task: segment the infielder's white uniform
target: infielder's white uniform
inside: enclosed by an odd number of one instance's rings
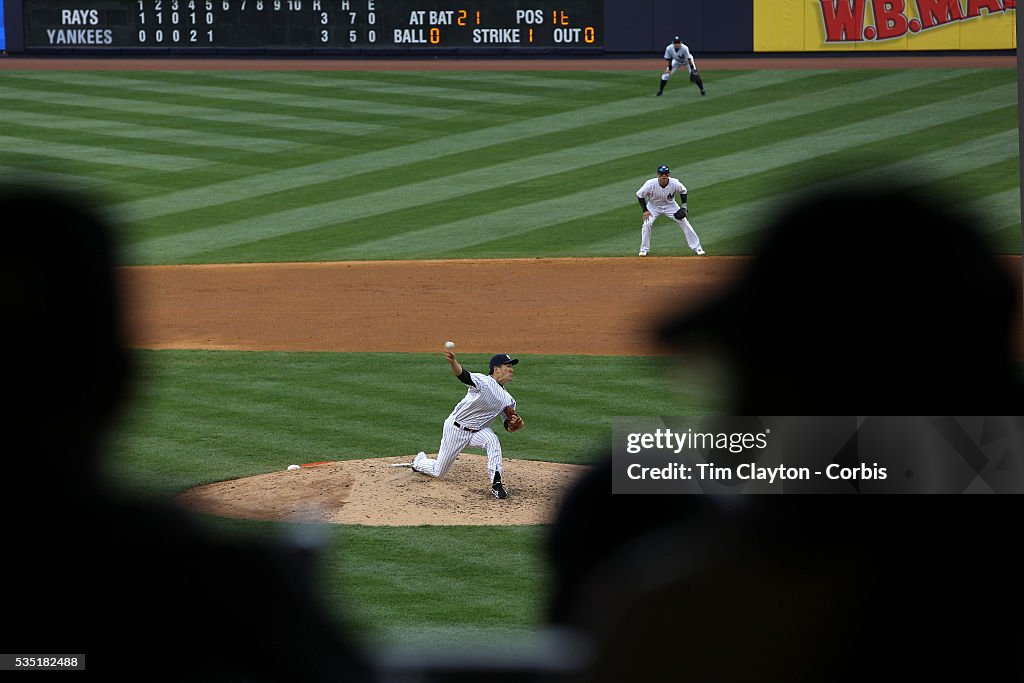
[[[675,73],[681,66],[685,65],[689,74],[690,70],[690,63],[693,59],[692,55],[687,45],[682,42],[677,50],[674,43],[669,43],[665,50],[664,59],[671,62],[669,69],[661,78],[667,81],[671,74]]]
[[[704,253],[698,236],[686,217],[676,220],[673,215],[680,207],[676,200],[676,196],[685,197],[687,192],[686,187],[677,179],[670,176],[665,188],[661,186],[657,177],[648,180],[635,194],[638,198],[646,201],[646,209],[651,214],[642,222],[642,237],[639,255],[644,256],[649,252],[651,244],[652,224],[658,216],[666,215],[676,221],[681,228],[690,249],[699,255]]]
[[[458,403],[445,421],[437,458],[417,456],[413,463],[413,469],[437,477],[443,476],[450,468],[461,450],[468,447],[483,448],[487,451],[489,480],[493,481],[495,472],[502,473],[502,454],[500,441],[489,425],[507,407],[516,407],[515,399],[491,376],[477,373],[468,373],[471,383],[465,397]]]

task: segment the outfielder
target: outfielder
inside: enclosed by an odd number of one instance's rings
[[[670,176],[669,166],[663,165],[657,169],[658,176],[649,180],[635,193],[643,210],[642,235],[639,257],[646,256],[650,250],[652,227],[654,221],[658,216],[667,215],[677,222],[682,230],[689,247],[697,255],[705,255],[698,236],[688,220],[687,189],[679,180]],[[676,201],[676,194],[680,196],[681,206]]]
[[[485,448],[488,459],[488,472],[493,496],[504,500],[508,495],[502,481],[502,454],[500,441],[489,425],[499,415],[503,415],[503,427],[510,432],[517,431],[526,425],[516,411],[516,402],[503,386],[513,378],[514,367],[520,361],[504,353],[491,357],[489,374],[470,373],[461,366],[452,351],[445,349],[444,354],[455,376],[469,387],[465,397],[457,404],[445,422],[437,457],[431,459],[423,452],[418,453],[412,464],[412,469],[435,477],[441,477],[449,470],[461,450],[468,447]]]
[[[679,37],[675,36],[672,43],[665,47],[664,58],[667,62],[666,68],[660,77],[659,89],[656,95],[661,96],[670,77],[684,64],[687,68],[691,82],[697,85],[702,96],[707,95],[700,75],[688,46],[682,43]]]

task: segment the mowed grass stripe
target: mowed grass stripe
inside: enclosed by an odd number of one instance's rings
[[[986,230],[993,232],[1003,229],[1008,225],[1020,228],[1021,218],[1020,193],[1017,187],[1000,191],[987,196],[979,198],[966,204],[966,210],[982,218],[981,223]],[[1003,170],[1008,170],[1009,164],[1003,163],[994,165]],[[1016,237],[1020,238],[1019,231]]]
[[[90,89],[115,87],[122,97],[135,96],[148,99],[153,95],[172,97],[176,100],[184,95],[189,99],[211,103],[223,102],[237,108],[264,109],[268,107],[276,107],[288,110],[311,110],[309,114],[324,117],[357,113],[361,116],[424,119],[449,118],[452,114],[452,109],[420,106],[406,102],[399,106],[384,104],[367,99],[348,99],[336,96],[313,95],[308,92],[300,97],[274,89],[260,90],[221,87],[188,82],[188,72],[183,72],[171,82],[127,76],[123,74],[97,74],[82,72],[76,80],[77,86]],[[63,82],[63,77],[52,72],[32,72],[28,78],[39,81]]]
[[[208,88],[237,91],[275,113],[318,117],[329,120],[341,119],[368,123],[387,124],[392,130],[378,139],[382,147],[425,139],[429,134],[446,133],[457,128],[475,129],[514,118],[517,111],[533,111],[530,105],[517,106],[508,102],[492,103],[480,97],[469,98],[472,89],[466,88],[461,98],[422,95],[414,96],[353,90],[342,85],[332,88],[308,86],[281,80],[269,82],[245,79],[245,75],[255,75],[261,72],[239,72],[240,77],[235,79],[215,73],[175,72],[173,84],[184,92]],[[300,109],[285,108],[268,100],[278,102],[311,103]],[[364,105],[340,111],[331,103],[354,102]],[[411,116],[418,110],[435,112],[431,117]],[[171,87],[171,83],[158,80],[162,87]],[[306,163],[318,161],[318,157],[311,157]],[[539,103],[551,99],[532,98]],[[408,82],[403,85],[415,88],[416,84]]]
[[[691,220],[707,248],[717,253],[750,253],[755,244],[749,237],[765,226],[780,208],[805,192],[825,189],[834,184],[839,187],[877,182],[879,178],[913,180],[923,190],[932,191],[941,184],[949,187],[956,177],[972,194],[989,192],[988,170],[993,159],[1009,159],[1015,164],[1016,127],[989,135],[964,125],[959,120],[882,140],[868,146],[825,156],[810,164],[797,163],[745,178],[741,182],[727,181],[703,188],[690,196]],[[580,255],[605,255],[609,253],[630,253],[638,244],[639,220],[631,213],[624,216],[628,237],[615,232],[603,239],[571,249]],[[655,250],[660,254],[688,253],[680,232],[672,222],[666,221],[655,230],[661,244]],[[1001,205],[992,208],[1001,221],[1019,219],[1019,209]],[[887,159],[892,148],[907,150],[908,156],[892,163],[879,164],[880,160]],[[951,146],[946,143],[952,136],[972,138]],[[1009,181],[1019,186],[1019,180],[1014,178]]]
[[[409,102],[415,102],[425,99],[468,106],[472,110],[483,104],[495,106],[522,106],[537,102],[541,97],[530,93],[530,88],[522,88],[522,92],[505,86],[502,91],[487,91],[475,88],[467,89],[463,82],[446,87],[438,85],[425,85],[419,80],[415,83],[410,83],[408,77],[396,82],[389,82],[382,76],[352,72],[334,77],[317,72],[293,72],[286,75],[264,72],[202,72],[209,80],[223,83],[225,87],[246,85],[270,92],[323,92],[322,97],[329,98],[340,95],[347,97],[369,93],[390,96]]]
[[[136,170],[157,171],[172,170],[176,171],[191,170],[207,165],[210,161],[186,156],[129,151],[101,146],[79,144],[66,140],[49,140],[42,136],[36,135],[37,129],[22,128],[19,132],[15,126],[9,124],[4,126],[4,131],[10,133],[24,133],[19,137],[8,135],[0,135],[0,155],[10,152],[17,153],[31,150],[32,156],[61,160],[70,160],[84,162],[90,165],[107,165],[124,167]]]
[[[60,188],[67,191],[89,194],[92,202],[105,195],[112,188],[119,189],[115,182],[107,178],[94,175],[78,175],[52,170],[49,159],[43,160],[25,155],[19,155],[23,163],[16,165],[11,164],[10,155],[5,155],[4,160],[9,163],[0,164],[0,182],[11,184],[33,184],[45,188]]]
[[[624,96],[649,98],[653,103],[656,89],[650,72],[645,71],[527,72],[509,72],[496,74],[488,72],[439,72],[420,73],[419,78],[425,82],[440,84],[460,84],[470,80],[474,89],[496,89],[523,88],[535,93],[549,91],[545,94],[562,101],[588,100],[592,97],[602,98],[602,91],[611,89],[622,92]],[[716,94],[755,88],[762,84],[787,82],[795,77],[799,80],[810,73],[823,74],[835,74],[840,72],[833,70],[820,70],[814,71],[786,70],[787,74],[779,74],[781,79],[767,72],[759,72],[762,78],[757,78],[752,71],[721,71],[715,73]],[[661,75],[656,61],[654,77]],[[697,89],[693,87],[692,94],[697,94]]]
[[[640,93],[653,94],[652,86],[640,87],[642,79],[632,72],[517,72],[497,73],[475,72],[379,72],[375,73],[357,72],[297,72],[291,80],[276,72],[219,72],[214,76],[232,81],[240,80],[266,83],[266,87],[289,89],[297,86],[321,88],[340,93],[361,96],[365,93],[392,96],[403,99],[424,97],[431,102],[458,101],[473,115],[481,109],[499,115],[508,108],[516,109],[522,106],[549,108],[573,108],[604,99],[613,91],[632,97]],[[716,75],[716,85],[723,86],[718,92],[724,94],[731,91],[725,82],[747,72],[721,72]]]
[[[318,103],[333,115],[364,120],[386,119],[390,115],[392,124],[399,125],[404,118],[402,111],[423,111],[426,115],[413,117],[416,126],[443,127],[455,120],[468,120],[472,117],[500,113],[506,109],[526,108],[542,99],[527,93],[495,92],[493,102],[489,91],[476,93],[469,86],[461,90],[438,88],[431,90],[420,79],[402,78],[394,81],[387,72],[370,73],[338,72],[333,80],[330,73],[290,72],[297,77],[289,80],[280,72],[238,71],[234,72],[176,72],[172,75],[181,87],[197,86],[247,92],[256,100],[264,93]],[[349,74],[357,77],[353,84],[359,83],[358,76],[364,76],[367,88],[350,87],[344,80]],[[318,75],[326,78],[318,84],[307,83],[304,76],[311,76],[315,79]],[[334,102],[340,103],[346,111],[335,111]]]
[[[228,121],[196,126],[194,120],[178,117],[134,113],[129,123],[120,112],[68,105],[57,108],[19,100],[0,101],[0,119],[9,122],[2,130],[27,140],[21,150],[8,149],[4,156],[7,164],[29,172],[56,165],[44,157],[32,158],[33,140],[70,141],[75,144],[123,150],[127,155],[141,149],[205,160],[211,163],[199,171],[190,168],[179,172],[170,163],[149,174],[140,174],[137,168],[91,165],[87,158],[79,164],[63,158],[61,172],[94,176],[119,183],[122,191],[109,195],[123,202],[139,197],[149,197],[166,189],[203,186],[305,163],[311,158],[324,157],[336,152],[338,143],[351,144],[351,136],[339,136],[312,130],[300,136],[270,129],[242,125]]]
[[[128,116],[117,107],[99,108],[86,105],[81,99],[69,98],[57,106],[45,101],[34,101],[28,96],[0,100],[0,114],[15,117],[60,117],[68,122],[65,127],[72,129],[87,129],[94,127],[111,135],[118,135],[117,128],[123,125],[128,132],[143,127],[161,136],[153,144],[159,144],[165,136],[185,143],[193,136],[197,136],[197,144],[202,144],[222,138],[226,140],[225,149],[243,149],[249,144],[254,145],[253,153],[263,154],[306,144],[322,145],[325,139],[352,139],[351,135],[340,136],[320,130],[302,131],[246,124],[228,119],[213,121],[182,117],[179,110],[157,106],[148,111],[132,110]]]
[[[566,207],[573,207],[573,217],[595,216],[615,207],[626,205],[642,180],[635,180],[588,189],[552,199],[475,215],[464,219],[409,231],[385,238],[375,238],[329,252],[330,259],[354,258],[357,253],[363,258],[404,258],[414,252],[435,256],[511,235],[515,235],[544,226],[553,227],[565,220]],[[972,119],[990,103],[1006,102],[1006,85],[985,93],[974,93],[901,112],[877,116],[821,133],[716,158],[686,165],[684,179],[694,178],[687,188],[729,182],[771,169],[798,164],[828,154],[861,147],[872,142],[885,144],[889,131],[903,131],[898,124],[901,117],[909,115],[932,121],[959,122]],[[538,173],[543,169],[543,164],[538,163]]]
[[[300,188],[327,178],[337,183],[372,171],[379,174],[379,169],[405,168],[411,160],[435,159],[461,152],[471,152],[503,143],[512,143],[542,134],[548,135],[637,116],[639,106],[633,97],[581,108],[572,108],[563,104],[569,110],[543,116],[528,116],[516,121],[466,130],[460,129],[443,136],[436,136],[407,145],[394,146],[275,172],[201,188],[169,193],[146,200],[129,202],[116,207],[118,212],[137,221],[175,213],[183,206],[201,208],[248,200],[253,196]],[[759,90],[770,91],[781,84],[818,76],[812,73],[789,74],[775,72],[759,81],[750,80],[750,84],[760,83]]]
[[[549,72],[511,72],[498,74],[476,73],[475,87],[479,89],[496,87],[502,89],[520,89],[534,93],[543,93],[545,97],[553,95],[568,98],[582,97],[596,89],[618,86],[618,80],[591,78],[589,74],[582,78],[573,78],[571,72],[563,75]],[[443,71],[424,75],[425,81],[433,83],[435,87],[446,87],[463,88],[464,76],[456,71],[446,75]]]
[[[310,205],[341,197],[360,195],[368,184],[379,186],[381,174],[372,163],[362,163],[366,159],[353,159],[348,161],[313,166],[289,173],[283,178],[276,174],[265,176],[266,182],[275,181],[272,188],[266,188],[266,195],[255,197],[247,192],[245,199],[220,207],[238,219],[265,214],[285,206]],[[397,170],[392,175],[397,179],[412,177],[439,177],[453,168],[470,169],[486,165],[493,158],[503,159],[520,157],[532,148],[549,148],[557,146],[546,139],[542,128],[525,130],[533,137],[518,138],[510,142],[494,144],[482,149],[478,144],[473,149],[445,156],[430,158],[423,150],[399,147],[396,151],[401,158],[388,163]],[[206,209],[201,201],[197,206],[194,195],[174,206],[195,206],[191,210],[174,215],[165,221],[148,221],[145,228],[147,238],[177,231],[177,226],[184,223],[198,227],[208,223],[218,213]],[[594,139],[602,131],[577,127],[556,133],[559,138],[557,147],[572,145],[575,139]],[[363,173],[346,178],[338,177],[337,169],[342,163],[357,166]],[[296,178],[306,179],[307,169],[313,176],[309,183],[294,188]],[[492,126],[485,134],[489,140],[499,137]],[[380,142],[382,147],[394,141],[392,136]],[[220,201],[231,194],[220,192],[215,197]],[[750,95],[757,96],[768,91],[767,86]],[[450,138],[436,136],[431,139],[450,142]],[[631,129],[627,122],[620,127]]]
[[[400,148],[389,154],[379,154],[312,166],[307,169],[281,174],[270,174],[256,181],[239,183],[245,187],[230,188],[222,186],[215,188],[211,194],[218,202],[232,197],[232,190],[237,189],[242,198],[240,205],[229,207],[233,215],[244,216],[248,210],[250,215],[264,212],[263,207],[252,205],[251,196],[257,192],[275,193],[287,192],[289,187],[295,188],[299,179],[299,191],[314,194],[317,201],[346,192],[346,188],[359,188],[361,184],[341,182],[352,168],[356,173],[380,167],[401,167],[405,175],[435,177],[435,171],[413,165],[417,159],[425,158],[430,159],[458,147],[452,138],[435,137],[436,143]],[[537,126],[518,124],[513,141],[545,129],[544,124],[550,128],[551,120],[543,119]],[[174,207],[189,206],[204,208],[205,203],[199,196],[174,197]],[[485,141],[493,143],[502,139],[502,129],[492,126],[480,136]],[[586,122],[588,117],[580,114],[571,118],[570,125],[579,126]],[[481,145],[481,139],[471,139],[466,146],[472,148],[468,151],[475,154]],[[307,178],[330,178],[318,186],[306,185]],[[464,158],[450,158],[450,164],[466,164],[471,154],[467,153]],[[282,202],[279,193],[266,198],[277,206]],[[498,149],[494,151],[499,158],[506,157],[505,150]],[[285,199],[284,203],[291,205],[304,202]],[[267,187],[254,187],[261,180],[265,180]],[[626,113],[635,114],[636,109],[629,105]],[[439,159],[437,163],[447,163],[448,159]],[[381,144],[386,147],[389,140],[382,140]],[[354,194],[359,190],[351,190],[347,194]],[[360,181],[356,175],[353,180]]]
[[[586,177],[592,187],[633,184],[637,167],[651,163],[649,147],[623,151],[636,136],[665,128],[668,113],[684,112],[690,130],[663,136],[656,152],[699,163],[722,158],[744,165],[746,152],[754,158],[763,152],[756,144],[802,140],[806,133],[822,132],[862,117],[864,110],[890,110],[1015,81],[1012,70],[946,70],[935,72],[855,72],[843,74],[807,72],[779,83],[744,71],[724,80],[713,98],[684,98],[665,108],[665,98],[621,96],[632,81],[619,74],[595,80],[606,94],[586,93],[615,105],[629,105],[634,111],[608,120],[569,126],[552,133],[536,128],[532,134],[431,157],[405,159],[395,176],[416,200],[396,203],[386,189],[371,197],[377,206],[348,212],[344,199],[358,205],[367,198],[366,188],[382,186],[380,170],[371,167],[341,179],[326,174],[292,189],[279,189],[204,206],[181,202],[175,212],[134,225],[130,240],[144,242],[179,233],[183,225],[198,230],[219,225],[227,215],[238,225],[276,215],[290,221],[303,218],[287,212],[296,208],[325,209],[319,221],[282,234],[274,233],[192,254],[182,260],[307,260],[328,258],[367,239],[388,239],[415,230],[451,225],[462,203],[508,210],[523,207],[520,218],[561,193],[573,174]],[[146,175],[106,164],[92,165],[85,159],[63,160],[59,169],[126,183],[114,197],[150,197],[161,188],[217,187],[243,176],[255,181],[315,168],[336,154],[349,154],[348,160],[360,157],[361,140],[320,134],[328,143],[317,147],[249,154],[247,150],[228,150],[222,157],[215,148],[157,143],[162,150],[186,151],[194,157],[223,160],[198,170],[163,169]],[[795,162],[705,184],[685,166],[679,175],[715,209],[726,208],[736,195],[756,200],[781,174],[822,169],[822,165],[856,157],[858,149],[843,149],[808,160],[798,158]],[[591,237],[612,238],[605,224],[627,209],[612,198],[599,213],[521,226],[540,246],[562,254],[559,243],[591,243]],[[581,107],[565,98],[548,96],[536,107],[507,107],[514,120],[458,122],[456,128],[487,136],[493,130],[606,106]],[[485,214],[472,243],[466,243],[459,253],[485,248],[505,231],[494,230]],[[4,165],[46,169],[44,156],[38,162],[26,154],[25,150],[6,150]],[[97,147],[123,146],[130,150],[144,139],[109,140],[101,134],[91,138]],[[773,116],[772,112],[802,98],[813,101],[795,115]],[[397,135],[445,145],[451,136],[430,136],[404,128]],[[892,146],[865,143],[862,150],[875,149],[886,162],[904,152]],[[875,86],[894,75],[907,78],[907,86],[884,93]],[[1000,126],[1004,112],[1016,123],[1016,116],[1004,108],[994,118],[989,111],[977,115],[985,126]],[[411,146],[391,135],[379,143],[396,152]],[[251,132],[255,129],[224,122],[212,124],[218,130]],[[179,121],[152,113],[132,118],[134,122]],[[33,139],[32,127],[14,122],[8,128]],[[848,94],[861,89],[872,96],[847,105]],[[457,183],[463,185],[456,198],[436,186]],[[715,126],[732,117],[740,125],[734,130],[715,130]],[[929,122],[909,117],[903,127],[911,130]],[[553,111],[558,113],[538,117],[524,115],[517,110]],[[974,134],[973,122],[948,139]],[[431,178],[433,183],[408,185],[407,178]],[[923,137],[912,143],[913,151],[929,145]],[[95,110],[107,121],[118,112]],[[468,82],[478,85],[488,79],[479,74]],[[60,140],[70,139],[67,131],[53,132]],[[400,77],[388,74],[389,82],[400,83]],[[36,105],[19,101],[18,108]]]
[[[34,126],[8,121],[4,128],[5,132],[25,141],[26,147],[34,153],[38,150],[46,150],[45,156],[62,156],[58,151],[64,146],[68,147],[67,159],[90,159],[77,150],[84,148],[104,150],[104,154],[94,156],[105,163],[114,163],[118,159],[122,160],[124,166],[132,168],[142,167],[161,173],[190,173],[199,166],[229,164],[237,168],[236,174],[249,165],[257,172],[267,167],[267,154],[247,154],[238,150],[230,150],[217,146],[192,144],[190,137],[179,134],[175,140],[170,134],[160,143],[142,136],[117,136],[98,132],[84,133],[80,130],[43,126]]]
[[[572,175],[586,174],[587,179],[633,176],[640,162],[634,157],[608,158],[614,153],[627,154],[645,149],[652,138],[645,132],[630,137],[608,139],[595,129],[585,138],[602,140],[589,146],[572,146],[570,155],[562,150],[540,157],[528,158],[529,166],[518,164],[477,169],[485,176],[515,181],[501,187],[501,205],[507,208],[539,202],[563,193],[566,182],[561,166],[567,156],[578,164]],[[340,257],[337,251],[322,253],[324,245],[339,250],[339,243],[355,244],[365,235],[378,239],[381,233],[396,232],[391,225],[426,226],[439,224],[452,214],[450,198],[432,188],[417,188],[419,195],[433,197],[435,202],[417,204],[415,210],[390,210],[384,223],[368,221],[369,213],[356,213],[353,220],[275,237],[263,238],[240,248],[237,256],[244,260],[258,260],[260,252],[281,254],[290,261]],[[698,125],[686,126],[679,136],[666,135],[664,139],[679,139],[684,159],[697,159],[749,145],[751,140],[774,139],[758,129],[740,128],[716,137],[713,121],[700,121]],[[809,120],[795,120],[791,128],[798,132],[772,131],[775,139],[842,122],[845,111],[857,113],[860,109],[834,97],[826,100],[837,104],[833,110],[808,114]],[[494,206],[492,187],[474,193],[470,191],[479,181],[473,171],[466,171],[461,176],[448,178],[451,184],[465,187],[463,203],[481,206]],[[800,110],[809,110],[825,101],[831,91],[813,87],[814,99]],[[933,99],[956,91],[954,83],[943,87],[943,92],[937,93],[933,83],[919,88]],[[546,151],[555,146],[559,140],[536,138],[529,141],[539,150]],[[230,260],[231,246],[205,254],[204,258]],[[472,162],[468,154],[452,159],[445,167],[464,168]],[[402,169],[410,175],[430,175],[430,169],[421,165]],[[473,156],[489,159],[494,156],[494,146]],[[847,98],[855,88],[846,85],[835,90]],[[518,158],[524,156],[526,140],[520,140]],[[910,90],[901,81],[898,86],[903,96]],[[676,147],[665,147],[666,154],[676,154]],[[862,93],[877,90],[864,83]],[[877,107],[884,111],[887,106],[883,103]],[[708,135],[694,135],[694,130]],[[785,126],[789,118],[777,125]],[[627,127],[644,130],[644,126]],[[338,214],[348,213],[343,207]],[[863,106],[874,105],[868,100]]]
[[[828,188],[867,184],[882,178],[900,178],[924,191],[971,181],[986,196],[992,191],[986,177],[994,159],[1004,158],[1016,142],[1017,132],[1013,129],[948,147],[937,142],[938,150],[905,158],[895,163],[878,166],[879,152],[894,144],[908,147],[901,138],[878,141],[869,149],[857,151],[854,159],[828,159],[820,165],[829,172],[816,175],[800,169],[800,164],[746,179],[743,187],[735,187],[727,181],[690,197],[691,221],[710,253],[750,253],[756,244],[750,237],[766,226],[781,208],[804,193]],[[578,245],[565,245],[564,252],[582,256],[605,255],[611,253],[630,254],[639,244],[639,212],[630,211],[620,217],[610,213],[594,224],[608,221],[623,227],[604,238]],[[653,254],[668,255],[689,253],[680,231],[672,221],[661,219],[655,226]],[[980,215],[988,215],[1001,224],[1016,219],[1019,227],[1019,196],[1015,207],[1007,202],[990,202],[987,196],[976,200]],[[937,128],[905,135],[943,140]],[[719,206],[722,196],[746,200],[721,208],[705,208]],[[950,130],[963,129],[958,120],[945,126]],[[1015,164],[1016,158],[1007,158],[999,164]],[[1020,184],[1012,175],[1006,182]]]
[[[387,224],[399,233],[380,240],[379,233],[389,228],[379,219],[380,206],[391,206],[394,190],[390,188],[350,199],[319,204],[147,241],[137,245],[137,257],[158,260],[187,259],[207,252],[336,223],[339,219],[372,221],[362,232],[348,231],[347,236],[357,238],[356,242],[322,255],[327,258],[399,258],[415,250],[426,249],[434,255],[454,245],[472,244],[481,239],[479,218],[416,229],[427,217],[421,204],[417,221]],[[403,192],[431,198],[435,204],[460,197],[472,202],[465,189],[472,186],[476,193],[486,194],[513,182],[571,171],[566,166],[566,152],[559,150],[527,159],[489,167],[485,173],[476,170],[444,176],[437,179],[403,186]],[[584,147],[578,146],[571,151],[574,169],[589,165],[603,165],[617,155],[635,156],[641,153],[663,149],[662,139],[643,132],[600,141]],[[514,233],[537,226],[537,220],[557,223],[562,212],[557,199],[523,205],[486,216],[489,225],[503,232],[510,223]],[[907,83],[896,73],[888,77],[882,85],[875,81],[862,84],[864,88],[846,88],[834,98],[808,97],[807,107],[825,100],[836,107],[836,97],[852,110],[857,98],[875,97],[888,86],[895,92],[905,91]],[[581,206],[581,213],[595,213],[605,210],[623,194],[620,189],[605,187],[587,192],[571,194],[562,198],[568,205]],[[663,127],[666,138],[676,133],[682,140],[719,133],[714,126],[695,127],[681,123]],[[790,115],[806,115],[805,110],[788,108]],[[741,121],[729,119],[727,127],[740,127]]]
[[[886,117],[891,122],[881,121],[883,130],[892,131],[891,135],[867,139],[862,126],[842,127],[833,132],[801,138],[801,148],[789,149],[780,146],[757,156],[736,154],[695,166],[692,176],[699,182],[694,195],[694,211],[699,212],[701,207],[724,207],[740,198],[750,199],[765,198],[780,201],[815,184],[827,184],[838,178],[848,177],[855,182],[869,182],[880,177],[897,177],[903,173],[924,174],[934,180],[949,177],[969,169],[974,173],[993,160],[1017,158],[1015,145],[1007,143],[1017,134],[1008,108],[967,112],[951,103],[940,115],[927,117],[934,125],[912,130],[896,126],[898,115]],[[704,233],[728,237],[762,213],[765,207],[756,205],[733,213],[728,222],[722,224],[714,210],[700,214]],[[975,136],[999,126],[996,120],[1002,121],[1003,131],[976,145],[969,143]],[[731,163],[745,163],[749,172],[738,178],[730,172]],[[971,192],[984,191],[985,179],[975,179]],[[975,127],[987,114],[993,120],[985,127]],[[963,145],[949,145],[949,140],[968,139]],[[979,105],[985,96],[976,93],[973,97]]]
[[[81,94],[59,90],[51,91],[36,91],[0,86],[0,98],[18,98],[55,107],[85,106],[115,112],[125,117],[132,114],[172,116],[179,119],[236,125],[261,126],[270,129],[278,128],[289,130],[332,133],[339,135],[357,136],[374,134],[389,130],[385,125],[342,120],[315,119],[304,116],[265,113],[260,109],[248,111],[221,107],[205,106],[206,101],[196,100],[194,104],[186,104],[194,100],[185,95],[180,95],[171,101],[157,99],[143,100],[93,94]]]
[[[104,136],[176,145],[184,143],[193,146],[257,153],[275,152],[305,148],[309,145],[291,141],[265,137],[260,138],[246,137],[225,133],[214,133],[193,129],[185,130],[174,128],[146,125],[118,120],[85,118],[81,116],[49,114],[36,111],[17,111],[11,105],[17,106],[17,103],[5,103],[2,107],[4,122],[64,132],[76,136]]]
[[[856,143],[845,146],[830,144],[828,135],[803,139],[815,153],[788,153],[777,149],[777,156],[784,164],[770,163],[752,166],[749,173],[738,179],[727,173],[729,158],[722,160],[724,168],[710,169],[699,177],[710,180],[700,188],[700,197],[707,205],[720,206],[741,197],[751,199],[776,197],[847,177],[851,182],[868,183],[881,177],[898,178],[902,176],[929,178],[928,183],[971,169],[977,176],[977,170],[993,160],[1015,158],[1015,145],[1007,144],[1016,134],[1012,106],[968,113],[951,106],[943,110],[942,115],[929,118],[929,125],[911,129],[886,125],[891,134],[870,140],[860,136],[857,130],[843,127],[837,130],[838,137],[848,137]],[[984,179],[979,175],[979,180],[970,187],[972,192],[983,191]]]
[[[719,135],[712,121],[700,126],[701,136],[690,139],[685,130],[681,137],[665,136],[676,142],[659,147],[663,152],[660,158],[670,159],[677,156],[686,162],[682,167],[673,163],[678,173],[686,175],[690,184],[702,185],[717,180],[712,176],[709,180],[707,174],[714,172],[729,180],[736,177],[736,169],[744,168],[746,160],[739,158],[747,154],[756,159],[763,155],[780,155],[784,161],[786,140],[792,140],[801,145],[808,134],[818,131],[827,136],[833,129],[847,135],[851,130],[841,126],[846,122],[863,120],[866,114],[896,110],[913,105],[903,100],[898,104],[867,101],[857,108],[843,103],[826,110],[799,113],[790,118],[768,124],[756,123],[744,129],[726,131]],[[635,172],[637,159],[628,152],[643,149],[643,141],[634,137],[603,139],[600,144],[574,148],[573,153],[579,172],[589,178],[597,178],[606,175],[627,175]],[[564,194],[564,183],[558,181],[556,172],[547,177],[539,174],[550,170],[547,165],[557,168],[558,153],[546,157],[530,158],[531,166],[536,175],[524,181],[523,193],[513,186],[507,189],[503,205],[508,206],[528,194],[531,199],[542,200]],[[506,177],[514,175],[510,168],[489,169]],[[719,161],[718,166],[695,166],[703,160]],[[484,195],[466,195],[466,200],[483,199]],[[911,127],[901,126],[892,132],[898,133]],[[930,101],[942,100],[933,94]],[[700,177],[692,176],[695,171],[702,173]],[[421,204],[417,210],[426,211]],[[727,156],[736,150],[735,156]]]

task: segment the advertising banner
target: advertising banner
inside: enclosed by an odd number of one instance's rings
[[[754,52],[888,51],[1007,50],[1016,48],[1016,0],[754,0]]]

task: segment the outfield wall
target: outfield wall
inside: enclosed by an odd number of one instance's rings
[[[654,53],[660,56],[674,35],[679,35],[696,55],[711,53],[748,53],[753,51],[753,5],[762,0],[605,0],[605,50],[610,53]]]
[[[287,29],[303,12],[309,25],[303,36],[316,36],[320,5],[333,13],[330,43],[291,49],[276,45],[248,45],[248,52],[360,55],[455,54],[459,55],[562,54],[660,55],[675,34],[681,36],[697,57],[711,54],[852,52],[1001,51],[1016,50],[1016,0],[475,0],[450,4],[471,9],[447,10],[446,0],[147,0],[118,5],[118,0],[81,0],[72,3],[53,0],[0,0],[6,22],[0,22],[0,41],[5,34],[7,52],[108,53],[157,52],[215,53],[239,51],[239,45],[205,44],[186,37],[191,28],[201,38],[212,25],[222,34],[238,17],[238,7],[245,1],[250,15],[258,2],[269,17],[271,3],[283,8],[273,13],[276,26],[268,34]],[[479,45],[468,39],[447,41],[458,29],[442,20],[433,25],[428,17],[414,23],[415,8],[435,8],[425,17],[458,14],[477,18],[477,26],[501,26],[501,38]],[[361,24],[358,42],[347,43],[349,30],[333,24],[351,9],[353,15],[389,16],[405,25],[402,41],[392,26]],[[66,39],[40,45],[41,29],[26,38],[32,22],[48,12],[53,18],[49,26]],[[184,18],[172,26],[168,17],[171,3],[181,3]],[[154,9],[160,4],[160,33],[168,37],[154,45]],[[235,17],[225,11],[209,24],[203,18],[210,5],[218,13],[231,4]],[[542,41],[540,34],[556,30],[574,39]],[[544,20],[531,24],[514,16],[520,9]],[[148,22],[144,27],[136,16],[135,6],[147,8]],[[130,42],[144,30],[150,42],[140,47]],[[370,29],[377,29],[372,46],[363,38]],[[66,20],[59,17],[66,7],[76,14]],[[87,6],[99,9],[99,16],[80,8]],[[287,11],[292,3],[302,10]],[[463,35],[473,29],[463,24]]]

